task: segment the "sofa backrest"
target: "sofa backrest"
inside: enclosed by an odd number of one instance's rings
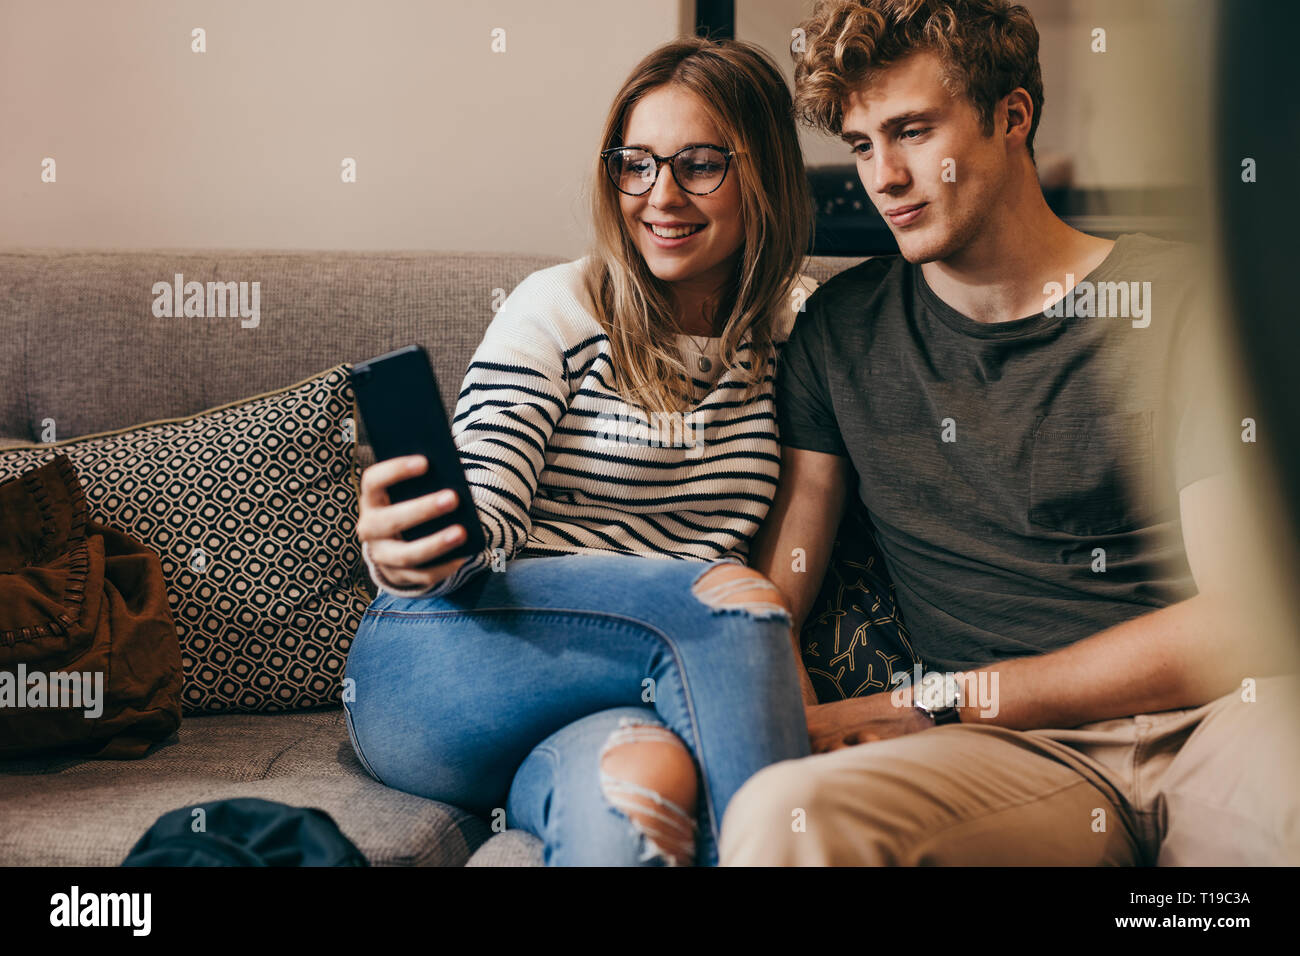
[[[55,441],[183,416],[289,385],[343,362],[354,363],[410,343],[421,343],[430,353],[449,414],[453,408],[467,364],[493,315],[493,307],[529,273],[562,261],[554,257],[509,254],[417,252],[395,253],[212,251],[85,251],[20,249],[0,252],[0,444],[38,440],[46,420],[54,420]],[[177,273],[186,281],[259,284],[258,325],[246,329],[238,314],[221,317],[155,317],[155,283],[174,284]],[[804,271],[821,282],[859,259],[812,258]],[[364,466],[372,460],[362,432],[359,453]]]

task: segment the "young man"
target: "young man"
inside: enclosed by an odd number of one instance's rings
[[[723,825],[722,860],[730,864],[1257,864],[1295,862],[1299,849],[1293,765],[1284,762],[1297,722],[1276,663],[1235,634],[1234,556],[1220,544],[1231,536],[1237,502],[1224,475],[1240,431],[1205,387],[1214,370],[1189,249],[1139,234],[1106,241],[1071,229],[1048,209],[1036,178],[1032,146],[1043,103],[1037,32],[1026,10],[999,0],[841,0],[821,3],[803,26],[806,48],[795,69],[802,115],[850,144],[865,187],[898,240],[901,256],[870,260],[833,278],[810,299],[780,362],[778,404],[783,456],[780,490],[750,558],[787,596],[797,636],[817,592],[848,493],[862,496],[924,672],[957,675],[943,682],[903,680],[892,692],[820,705],[804,686],[815,756],[768,767],[735,796]]]

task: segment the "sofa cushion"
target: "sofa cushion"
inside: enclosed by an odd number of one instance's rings
[[[113,762],[47,757],[0,761],[0,803],[5,824],[0,827],[0,865],[118,865],[140,837],[164,812],[205,802],[236,797],[255,797],[325,810],[374,865],[460,866],[491,835],[487,822],[461,810],[383,786],[365,774],[351,749],[340,707],[325,710],[274,715],[235,714],[187,718],[175,736],[138,762]]]
[[[524,830],[513,829],[497,833],[480,846],[473,854],[465,865],[472,867],[529,866],[543,866],[543,843],[539,838]]]
[[[369,252],[206,249],[121,250],[10,249],[0,254],[0,437],[40,439],[48,419],[57,422],[60,437],[102,432],[142,421],[174,418],[272,390],[338,364],[357,362],[414,342],[424,345],[432,358],[446,408],[453,408],[469,360],[493,316],[493,306],[530,273],[562,261],[554,256],[445,252]],[[260,323],[248,329],[240,318],[161,317],[153,314],[154,284],[172,281],[177,273],[188,281],[257,281],[260,289]],[[69,343],[93,343],[93,347],[69,347]]]
[[[104,434],[0,451],[0,482],[58,454],[66,455],[80,476],[92,519],[124,532],[158,552],[180,643],[184,675],[182,702],[187,712],[272,711],[313,707],[339,701],[346,654],[370,598],[357,577],[358,472],[355,457],[355,405],[346,366],[340,365],[301,383],[181,419],[151,423]]]

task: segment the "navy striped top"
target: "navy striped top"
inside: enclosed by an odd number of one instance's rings
[[[381,578],[363,543],[363,553],[373,580],[381,590],[407,597],[448,594],[485,569],[502,570],[507,559],[608,552],[703,560],[726,558],[743,562],[773,499],[779,474],[780,452],[773,394],[776,367],[770,363],[761,388],[743,400],[744,384],[721,365],[718,339],[676,336],[694,383],[694,404],[684,413],[649,413],[623,402],[612,387],[610,346],[582,282],[583,259],[531,273],[506,299],[471,359],[453,416],[452,430],[488,546],[433,589],[399,588]],[[778,356],[815,282],[801,276],[772,332]],[[741,361],[750,346],[741,343]]]

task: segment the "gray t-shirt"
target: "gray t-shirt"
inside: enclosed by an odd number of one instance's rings
[[[1229,440],[1239,438],[1224,410],[1197,406],[1197,383],[1215,373],[1187,247],[1142,235],[1126,235],[1056,310],[1005,323],[976,323],[937,298],[917,267],[896,256],[869,260],[830,279],[810,298],[781,357],[776,390],[782,444],[850,457],[916,651],[927,667],[954,670],[1057,649],[1125,620],[1196,594],[1182,544],[1177,491],[1223,468]]]

